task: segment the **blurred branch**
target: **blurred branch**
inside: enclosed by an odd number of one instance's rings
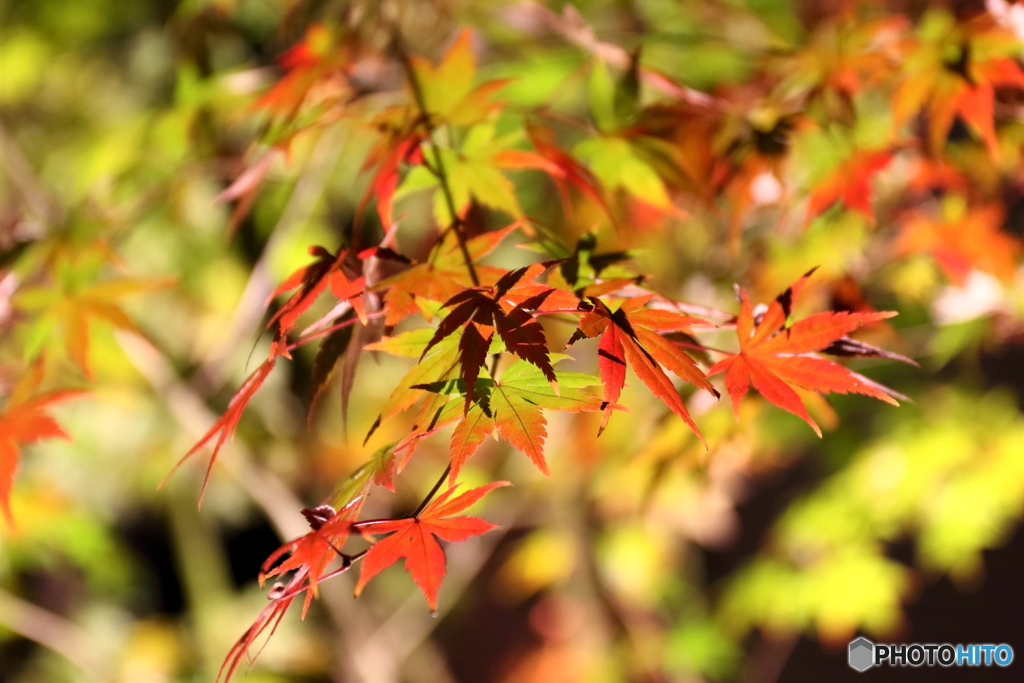
[[[199,439],[214,423],[217,417],[194,390],[176,377],[171,365],[157,348],[140,336],[117,332],[118,341],[130,361],[163,398],[177,420],[195,439]],[[237,441],[225,444],[220,460],[267,516],[284,541],[302,535],[309,529],[299,511],[304,505],[283,481],[271,472],[255,466],[247,449]]]
[[[747,664],[739,680],[743,683],[776,683],[799,640],[799,634],[772,636],[774,635],[762,633],[759,639],[754,646],[747,660]]]
[[[242,296],[218,345],[210,351],[195,376],[205,390],[217,390],[222,383],[226,363],[239,348],[245,346],[246,337],[258,331],[259,324],[265,312],[266,300],[274,290],[269,269],[269,260],[281,244],[292,235],[292,230],[308,221],[325,189],[330,175],[339,161],[340,151],[347,141],[349,128],[340,126],[326,128],[314,148],[310,161],[299,178],[251,274]]]
[[[39,219],[48,225],[54,222],[59,218],[59,210],[57,204],[51,198],[44,187],[35,176],[31,166],[4,125],[0,121],[0,164],[5,170],[7,175],[26,203]]]
[[[479,538],[478,543],[453,545],[448,548],[449,571],[444,583],[444,599],[433,615],[425,607],[422,595],[415,591],[374,628],[370,626],[374,620],[371,614],[357,602],[350,601],[346,593],[336,589],[322,591],[326,605],[340,629],[339,642],[345,651],[347,671],[342,672],[340,680],[357,680],[375,683],[394,683],[401,680],[402,669],[407,660],[413,659],[418,672],[420,664],[425,667],[422,677],[409,672],[410,667],[405,667],[405,676],[418,680],[442,681],[453,680],[442,655],[428,638],[457,603],[498,547],[505,534],[514,526],[522,508],[518,506],[499,523],[500,527]]]
[[[101,657],[102,651],[83,629],[63,618],[0,589],[0,625],[59,654],[95,679],[106,681],[112,680],[102,662],[108,658]]]
[[[480,286],[480,281],[466,243],[466,235],[462,232],[463,222],[458,213],[440,149],[433,141],[430,146],[434,157],[434,173],[441,189],[452,221],[450,228],[454,232],[470,278],[474,286]],[[396,24],[392,34],[392,40],[404,69],[417,106],[428,130],[428,135],[432,132],[429,125],[430,117],[422,87],[413,64],[404,44],[400,30]]]

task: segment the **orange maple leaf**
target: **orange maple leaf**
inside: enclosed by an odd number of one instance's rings
[[[895,398],[901,396],[869,379],[833,362],[817,356],[813,352],[822,351],[863,325],[897,315],[890,311],[858,313],[828,311],[810,316],[787,327],[786,322],[792,311],[792,306],[813,269],[775,299],[758,321],[745,289],[739,291],[741,308],[736,323],[740,351],[724,358],[709,369],[708,377],[726,371],[726,385],[738,420],[740,402],[752,386],[769,402],[804,419],[820,437],[822,431],[809,415],[803,402],[794,387],[822,393],[861,393],[899,406]]]
[[[473,505],[493,489],[509,485],[505,480],[470,490],[452,499],[457,487],[452,487],[441,494],[417,515],[409,518],[368,523],[360,528],[365,535],[392,534],[372,545],[363,559],[355,594],[359,595],[371,578],[404,557],[406,570],[424,594],[431,610],[437,610],[437,594],[446,571],[445,555],[437,539],[453,542],[465,540],[496,528],[494,524],[472,516],[452,516]]]
[[[816,184],[808,199],[807,216],[808,221],[818,215],[836,201],[842,201],[848,209],[859,212],[871,222],[875,221],[871,203],[872,192],[871,182],[875,175],[889,165],[894,155],[890,150],[856,152]]]
[[[13,484],[13,479],[18,465],[21,445],[51,438],[70,439],[68,435],[53,418],[45,412],[46,408],[55,403],[80,394],[80,391],[59,391],[41,395],[12,405],[8,405],[6,411],[0,415],[0,509],[10,524],[14,522],[10,506],[10,495]]]
[[[310,533],[278,549],[263,564],[259,578],[261,585],[266,578],[292,572],[287,581],[275,585],[268,594],[269,604],[262,610],[253,624],[234,644],[219,669],[216,681],[229,681],[258,638],[268,629],[273,633],[296,597],[305,590],[306,596],[302,614],[304,618],[312,598],[316,595],[318,582],[347,570],[351,565],[351,559],[341,554],[340,549],[350,533],[363,501],[360,494],[338,512],[328,505],[301,510],[313,529]],[[326,577],[322,574],[336,557],[343,559],[341,567]],[[290,553],[290,557],[280,564],[273,566],[282,556]]]
[[[946,200],[940,219],[920,212],[913,214],[903,227],[895,248],[900,253],[926,252],[931,254],[939,266],[952,282],[959,285],[964,283],[969,272],[973,269],[985,270],[1004,280],[1012,278],[1016,269],[1015,257],[1020,251],[1020,244],[1014,237],[1000,230],[1004,216],[1004,208],[995,205],[968,207],[959,198],[951,197]]]

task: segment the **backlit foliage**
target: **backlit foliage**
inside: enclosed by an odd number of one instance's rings
[[[498,543],[495,522],[465,514],[477,502],[525,532],[508,546],[492,581],[514,602],[542,594],[530,615],[540,643],[508,666],[508,680],[543,681],[548,670],[604,671],[604,680],[730,679],[738,673],[748,632],[756,627],[768,638],[811,632],[835,644],[859,630],[882,635],[898,629],[917,569],[887,555],[887,544],[914,536],[919,570],[968,582],[981,574],[981,554],[1010,531],[1024,506],[1024,446],[1020,415],[1005,397],[928,377],[952,360],[1021,336],[1021,284],[1018,201],[1024,140],[1022,42],[1006,7],[910,10],[881,3],[730,3],[706,2],[566,3],[258,2],[183,2],[158,41],[181,43],[151,89],[164,94],[132,112],[104,109],[100,94],[63,92],[76,73],[67,44],[47,45],[32,9],[15,11],[21,31],[0,38],[0,249],[0,506],[12,535],[0,547],[31,564],[48,515],[67,504],[48,499],[46,470],[26,445],[55,438],[100,442],[88,406],[117,403],[152,430],[124,437],[150,497],[180,499],[180,477],[216,517],[232,504],[221,461],[246,491],[290,538],[258,568],[269,601],[250,626],[209,673],[225,681],[241,673],[300,596],[302,618],[353,568],[353,594],[385,603],[387,568],[401,563],[431,612],[444,612],[452,544]],[[821,481],[775,520],[762,548],[710,592],[688,558],[699,548],[723,548],[737,536],[741,484],[824,452],[839,443]],[[572,620],[596,615],[603,625],[574,640]],[[67,126],[67,148],[43,139],[49,126]],[[610,29],[622,4],[635,15],[628,31]],[[37,77],[51,48],[66,56]],[[191,445],[170,434],[175,421],[186,427]],[[86,551],[70,560],[93,573]],[[205,399],[220,415],[204,419]]]

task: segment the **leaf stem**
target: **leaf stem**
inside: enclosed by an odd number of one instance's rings
[[[444,482],[448,477],[451,471],[451,464],[450,461],[442,474],[429,492],[419,505],[412,515],[412,518],[418,518],[419,516],[434,497]]]
[[[673,340],[669,340],[675,345],[679,347],[713,352],[725,355],[734,355],[734,353],[703,345],[697,344],[691,344]]]
[[[308,335],[299,339],[286,347],[289,352],[313,340],[338,330],[352,325],[359,321],[358,317],[353,317],[342,322]],[[379,318],[385,314],[382,310],[377,312],[367,313],[366,318],[371,319]]]
[[[463,223],[457,212],[440,149],[433,141],[431,136],[431,142],[430,146],[433,152],[435,169],[432,169],[438,179],[451,218],[452,224],[473,286],[479,286],[480,282],[466,244],[465,237],[458,228]],[[393,33],[393,40],[410,84],[416,104],[427,124],[429,134],[429,126],[430,114],[427,108],[422,88],[409,55],[404,45],[400,32],[396,27]]]

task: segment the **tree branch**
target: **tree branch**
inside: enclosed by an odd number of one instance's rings
[[[59,209],[57,205],[51,198],[45,188],[35,176],[29,163],[4,125],[0,121],[0,163],[5,169],[8,176],[29,207],[45,224],[50,225],[59,219]]]
[[[431,148],[433,152],[436,175],[450,215],[452,219],[452,227],[454,231],[472,282],[474,286],[479,286],[480,282],[467,247],[465,236],[458,228],[464,224],[458,214],[440,150],[431,138]],[[417,105],[427,125],[429,135],[429,115],[421,85],[417,77],[410,57],[404,45],[400,32],[396,27],[393,31],[393,42],[405,71]]]
[[[112,680],[102,663],[102,653],[86,632],[76,624],[7,592],[0,589],[0,625],[61,655],[84,672],[97,680],[106,681]]]

